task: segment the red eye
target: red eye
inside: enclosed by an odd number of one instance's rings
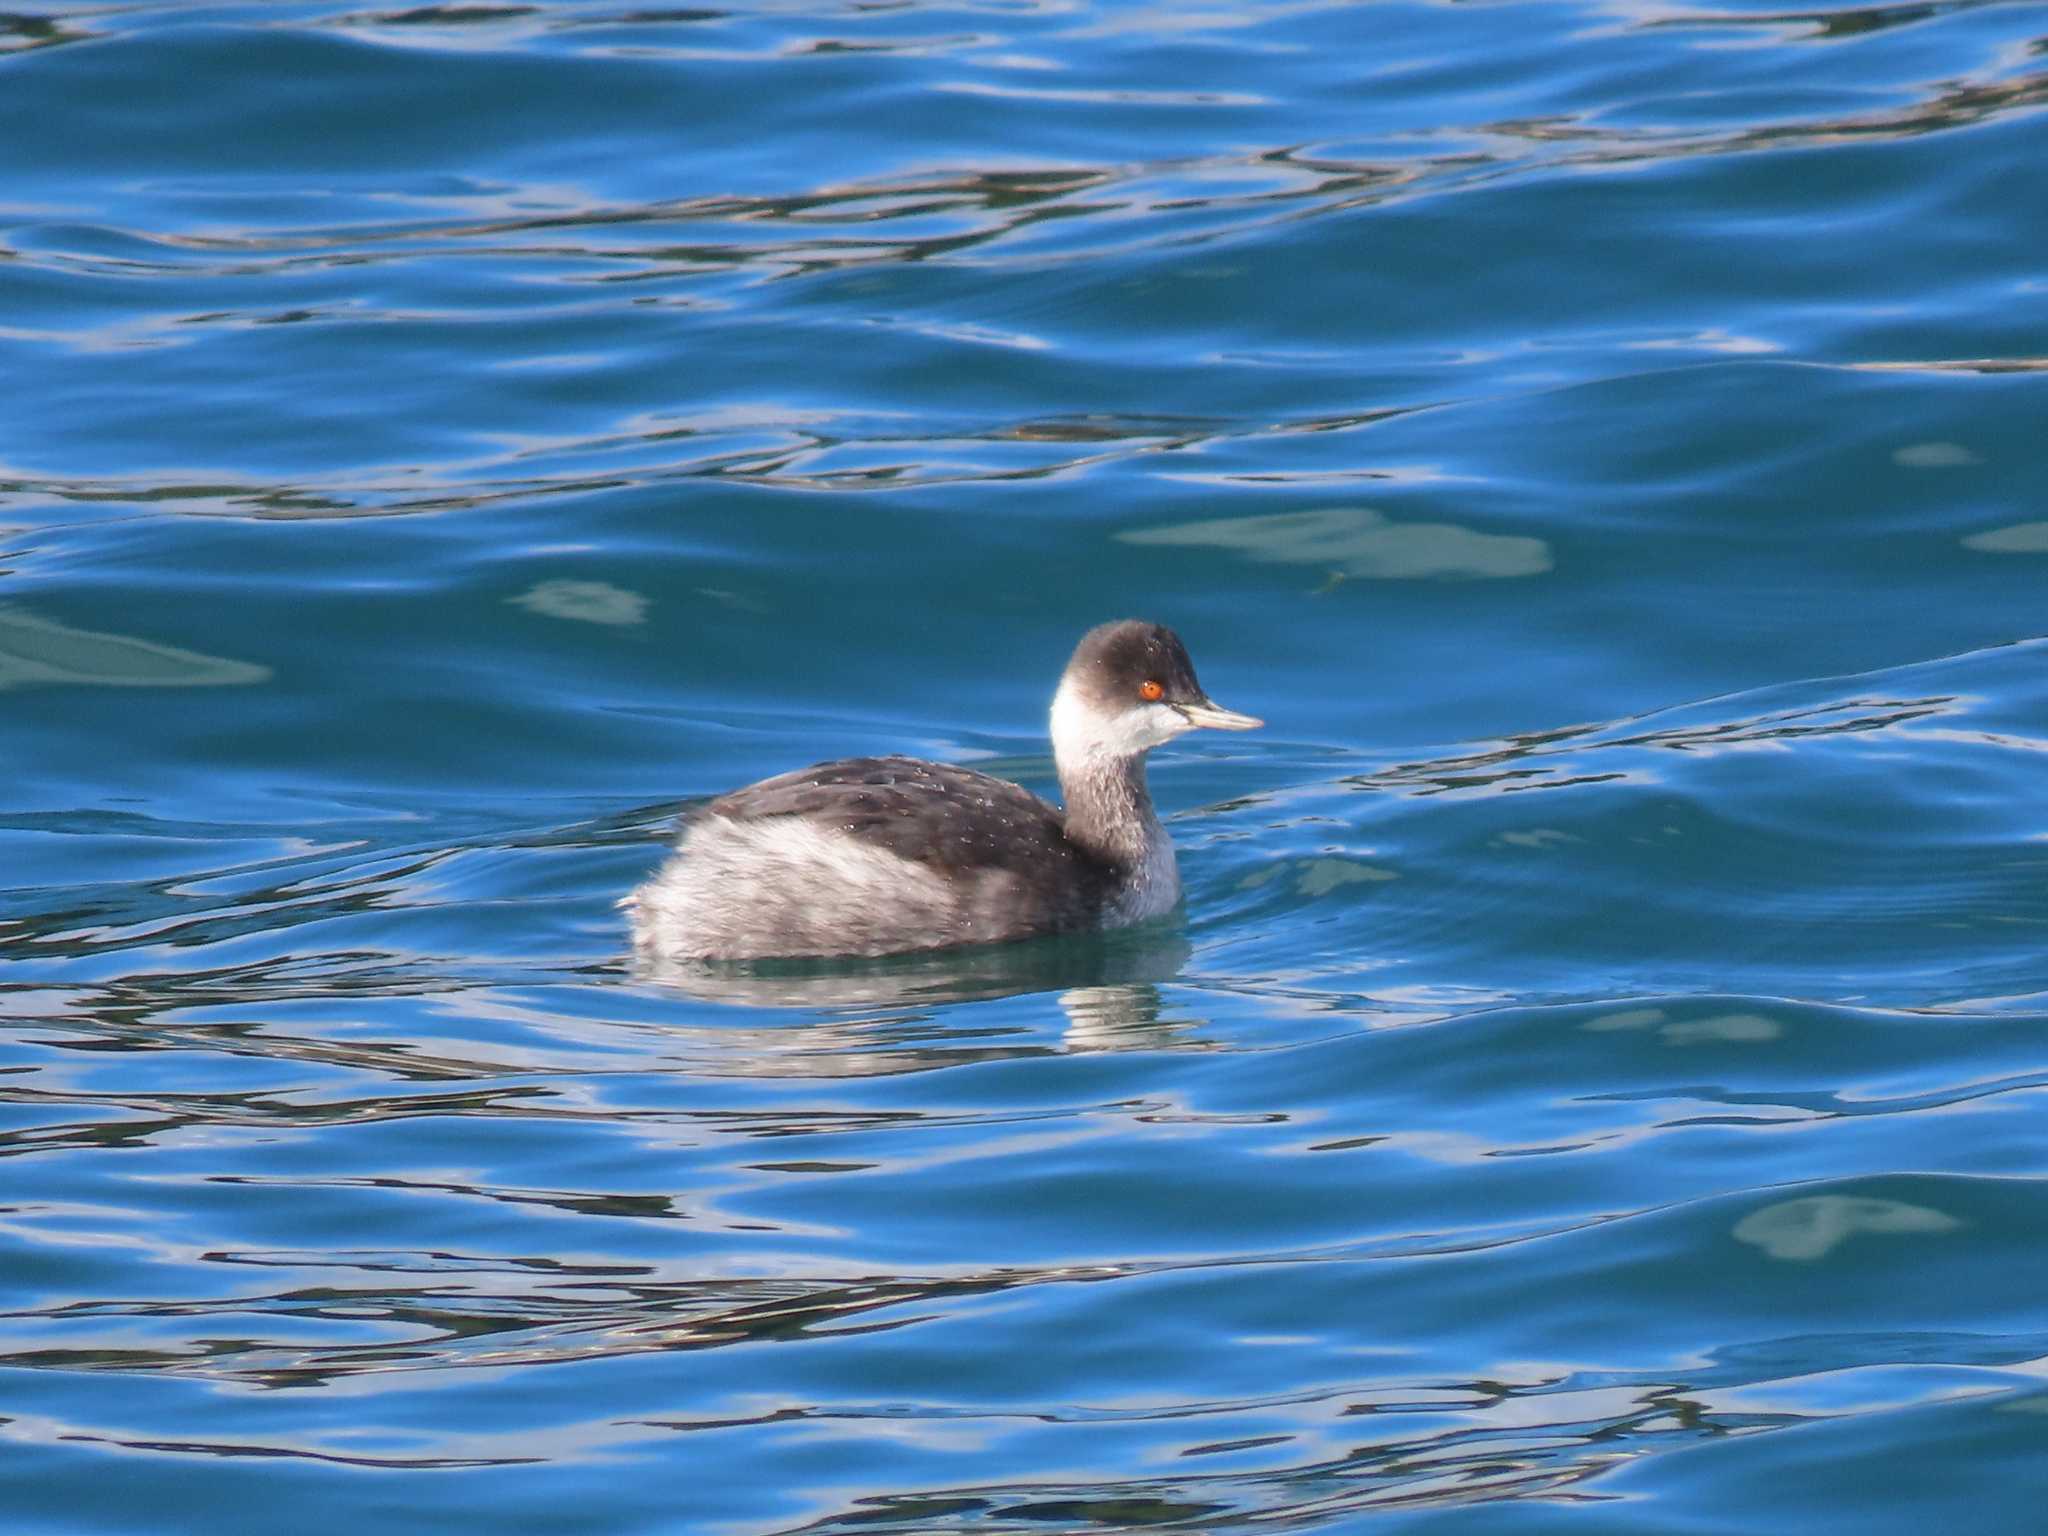
[[[1141,684],[1139,691],[1141,698],[1148,702],[1155,702],[1161,699],[1165,691],[1162,684],[1155,680],[1147,680]]]

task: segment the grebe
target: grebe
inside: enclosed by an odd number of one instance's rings
[[[1130,925],[1163,915],[1179,902],[1180,886],[1172,844],[1148,796],[1144,759],[1150,750],[1196,727],[1247,731],[1263,722],[1216,705],[1204,694],[1182,641],[1164,626],[1129,619],[1095,627],[1082,638],[1063,674],[1051,711],[1051,734],[1065,810],[1010,782],[956,766],[897,756],[837,760],[761,781],[714,799],[689,819],[673,854],[655,875],[619,904],[630,912],[635,950],[643,961],[672,962],[890,955]]]

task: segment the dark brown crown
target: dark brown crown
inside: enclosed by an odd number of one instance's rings
[[[1082,637],[1066,670],[1065,680],[1075,686],[1091,705],[1111,713],[1146,702],[1142,689],[1147,682],[1157,682],[1163,690],[1158,701],[1175,705],[1207,702],[1184,644],[1170,628],[1146,621],[1124,620],[1099,625]]]

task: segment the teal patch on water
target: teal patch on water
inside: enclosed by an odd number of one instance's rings
[[[146,687],[214,687],[260,683],[272,676],[269,668],[196,653],[134,637],[78,629],[17,609],[0,608],[0,690],[32,686]]]

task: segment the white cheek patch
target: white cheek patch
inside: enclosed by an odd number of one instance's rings
[[[1164,704],[1148,704],[1121,718],[1132,721],[1134,732],[1144,738],[1143,745],[1147,748],[1161,744],[1178,736],[1193,728],[1191,722],[1176,709]]]
[[[1135,703],[1129,708],[1107,716],[1092,708],[1072,685],[1063,684],[1056,696],[1051,710],[1051,732],[1056,760],[1078,762],[1097,757],[1127,758],[1149,750],[1191,729],[1190,723],[1176,710],[1165,704]]]

